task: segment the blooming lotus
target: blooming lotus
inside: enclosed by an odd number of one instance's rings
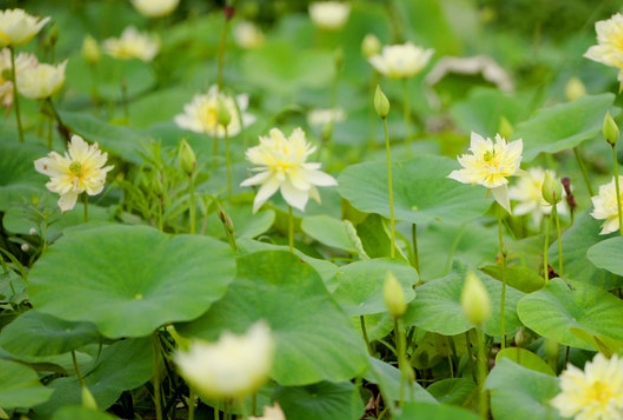
[[[531,167],[523,175],[519,177],[517,184],[509,188],[508,193],[510,199],[518,201],[517,205],[514,206],[512,213],[517,216],[531,214],[531,220],[535,226],[539,226],[541,222],[543,215],[550,215],[553,206],[544,199],[542,192],[545,175],[545,170],[539,167]],[[559,214],[563,214],[567,212],[567,207],[562,201],[557,204],[557,210]],[[563,191],[562,196],[566,196]],[[556,178],[555,173],[552,177]]]
[[[470,146],[471,155],[466,154],[457,158],[463,169],[452,171],[448,177],[463,183],[474,185],[478,184],[487,187],[492,193],[497,202],[510,213],[510,201],[508,195],[508,177],[519,174],[523,148],[523,143],[521,139],[508,143],[498,134],[495,138],[495,144],[489,139],[472,132]]]
[[[132,0],[132,4],[138,12],[147,17],[162,17],[166,16],[170,14],[175,10],[179,3],[179,0]]]
[[[249,420],[287,420],[279,404],[275,403],[272,407],[268,406],[264,406],[263,417],[249,417]]]
[[[5,47],[12,47],[24,45],[30,41],[42,28],[50,19],[50,17],[40,18],[30,15],[21,9],[9,9],[0,11],[0,48]]]
[[[310,3],[309,8],[309,14],[311,19],[314,24],[323,29],[334,30],[341,28],[347,20],[350,12],[350,5],[346,3],[342,3],[337,1],[325,1],[323,2]]]
[[[19,93],[28,98],[35,99],[43,99],[48,98],[61,89],[65,81],[65,71],[67,60],[55,66],[48,64],[39,64],[33,67],[30,67],[16,74],[16,80]]]
[[[610,19],[596,22],[595,27],[597,34],[598,45],[591,46],[583,56],[594,61],[602,63],[608,66],[614,67],[619,69],[618,80],[623,83],[623,15],[616,13]]]
[[[591,198],[594,208],[593,212],[591,214],[592,217],[599,220],[604,220],[600,234],[607,234],[616,231],[620,229],[618,217],[618,209],[616,189],[615,181],[614,178],[607,184],[600,186],[598,195]],[[619,184],[623,187],[623,176],[619,176]],[[623,204],[623,193],[617,198]]]
[[[409,78],[418,74],[428,63],[434,52],[434,49],[427,49],[417,46],[410,42],[388,46],[384,46],[381,53],[371,56],[368,60],[373,67],[382,74],[393,79]]]
[[[320,163],[306,162],[308,156],[314,152],[315,148],[306,142],[305,134],[301,128],[296,128],[288,139],[278,128],[273,128],[267,137],[260,137],[260,145],[248,149],[246,153],[246,159],[258,166],[252,170],[260,172],[242,182],[241,186],[261,185],[254,201],[253,211],[255,212],[279,189],[285,201],[291,206],[303,211],[310,197],[320,203],[320,197],[316,186],[334,186],[338,183],[332,176],[320,171]]]
[[[213,85],[209,90],[207,94],[195,96],[190,104],[184,105],[184,113],[176,115],[174,120],[179,127],[198,133],[205,133],[212,136],[224,137],[225,133],[225,127],[219,123],[219,106],[224,108],[231,118],[227,126],[227,136],[235,136],[245,127],[251,124],[255,121],[255,117],[245,112],[248,106],[248,95],[243,94],[239,95],[234,98],[219,91],[217,85]]]
[[[174,359],[179,369],[181,375],[199,395],[209,398],[232,398],[243,397],[256,391],[267,379],[272,367],[275,343],[270,328],[264,321],[258,321],[245,334],[239,336],[225,331],[217,342],[211,343],[201,340],[193,340],[187,352],[179,351],[174,355]]]
[[[623,415],[623,360],[615,354],[608,360],[599,352],[592,361],[587,362],[583,370],[569,364],[564,372],[560,376],[560,386],[563,391],[550,401],[551,405],[556,408],[562,417],[580,420],[619,420]]]
[[[103,48],[105,52],[114,58],[119,59],[129,59],[136,58],[146,62],[152,61],[159,51],[159,42],[157,37],[148,35],[140,32],[132,25],[124,29],[120,38],[110,38],[103,41]]]
[[[48,156],[34,161],[35,169],[39,172],[52,178],[45,186],[51,191],[60,194],[58,205],[64,213],[74,207],[80,193],[85,192],[89,195],[99,194],[103,189],[107,174],[114,166],[104,166],[107,159],[107,153],[102,153],[99,149],[97,143],[90,146],[79,135],[73,135],[68,146],[68,152],[63,156],[55,152],[50,152]]]
[[[4,107],[8,108],[12,106],[13,102],[13,83],[9,78],[5,78],[12,71],[11,56],[11,51],[7,48],[0,50],[0,104]],[[37,57],[29,53],[22,52],[15,57],[15,71],[17,75],[28,69],[37,66],[38,62]]]

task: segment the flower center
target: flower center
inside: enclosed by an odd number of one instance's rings
[[[70,163],[69,168],[70,172],[75,175],[80,175],[82,170],[82,165],[80,162],[74,161]]]
[[[589,389],[587,393],[587,400],[597,402],[601,405],[606,405],[612,397],[612,391],[610,387],[606,384],[600,381],[595,381]]]
[[[491,150],[488,150],[484,155],[483,157],[484,161],[489,162],[495,157],[495,152]]]
[[[205,110],[204,115],[204,121],[206,126],[212,128],[210,127],[215,127],[218,121],[218,112],[216,107],[209,107]]]

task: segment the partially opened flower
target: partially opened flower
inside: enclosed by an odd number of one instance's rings
[[[35,99],[43,99],[51,97],[55,93],[59,91],[65,82],[65,71],[67,60],[55,66],[48,64],[44,64],[40,63],[33,67],[29,67],[16,74],[16,80],[19,91],[19,93],[28,98]]]
[[[68,152],[63,156],[55,152],[50,152],[48,156],[35,161],[34,164],[37,171],[52,178],[45,186],[51,191],[60,194],[58,205],[64,213],[74,207],[79,194],[85,192],[89,195],[99,194],[103,189],[106,179],[106,175],[114,166],[104,166],[107,159],[107,153],[102,153],[99,149],[97,143],[90,146],[79,135],[73,135],[68,146]]]
[[[584,57],[604,64],[608,66],[614,67],[619,69],[618,80],[623,83],[623,44],[621,40],[623,40],[623,15],[617,13],[609,19],[596,22],[595,27],[597,34],[598,45],[591,46],[584,55]]]
[[[136,58],[146,62],[152,61],[159,51],[160,45],[157,37],[139,32],[135,27],[131,26],[124,29],[120,38],[110,38],[103,41],[103,48],[105,52],[114,58],[119,59],[129,59]]]
[[[252,49],[257,48],[263,44],[265,40],[265,37],[262,31],[254,23],[246,21],[242,21],[235,26],[233,33],[234,39],[237,45],[245,49]]]
[[[544,215],[550,215],[553,206],[544,199],[542,192],[546,171],[540,167],[531,167],[519,177],[516,185],[510,187],[508,191],[509,198],[518,202],[513,208],[512,214],[518,216],[530,214],[532,223],[536,226],[539,226]],[[559,214],[565,214],[567,211],[567,207],[562,201],[557,204],[557,209]],[[562,197],[566,196],[563,191]],[[554,172],[553,176],[556,178]]]
[[[306,162],[308,156],[314,152],[316,148],[307,143],[304,131],[300,128],[296,128],[288,139],[278,128],[273,128],[267,137],[260,137],[260,145],[248,149],[246,153],[246,159],[258,166],[252,170],[260,172],[242,182],[241,186],[262,185],[255,196],[253,212],[255,212],[274,194],[279,190],[287,203],[293,207],[303,211],[310,197],[320,203],[320,197],[316,186],[334,186],[338,183],[333,177],[319,170],[321,163]]]
[[[523,143],[521,139],[507,143],[505,139],[496,134],[495,143],[489,138],[485,138],[475,133],[471,134],[470,150],[472,154],[465,154],[457,158],[459,162],[463,167],[463,169],[452,171],[448,177],[463,183],[475,185],[480,184],[491,190],[496,201],[510,213],[510,201],[508,195],[508,177],[519,174],[523,148]]]
[[[311,19],[314,24],[323,29],[334,30],[341,28],[347,21],[350,11],[350,4],[336,1],[324,1],[322,2],[317,2],[309,4],[309,14]]]
[[[168,15],[172,13],[177,7],[179,3],[179,0],[131,0],[132,4],[138,12],[147,17],[163,17]]]
[[[434,52],[434,49],[427,49],[417,46],[410,42],[409,43],[386,46],[383,47],[381,54],[373,55],[368,59],[371,65],[379,72],[385,76],[394,79],[409,78],[414,76],[421,72],[428,63]]]
[[[198,133],[205,133],[211,136],[224,137],[225,133],[225,128],[219,121],[219,112],[228,112],[230,120],[226,127],[228,136],[234,136],[240,133],[243,127],[250,125],[255,121],[255,117],[245,112],[248,106],[248,95],[243,94],[239,95],[234,98],[220,91],[215,84],[209,90],[207,94],[197,95],[193,98],[192,102],[184,106],[184,113],[176,115],[174,120],[179,127]]]
[[[275,402],[274,406],[264,406],[263,417],[255,417],[251,416],[248,420],[286,420],[285,414],[283,412],[279,404]]]
[[[0,11],[0,47],[12,47],[24,45],[30,41],[42,28],[50,19],[50,17],[40,18],[32,16],[21,9],[7,9]]]
[[[11,57],[11,51],[7,48],[0,50],[0,105],[7,108],[11,107],[13,103],[13,83],[9,75],[12,70]],[[37,66],[38,62],[37,58],[33,54],[22,52],[15,57],[15,69],[17,75],[28,69]]]
[[[614,178],[607,184],[600,186],[598,195],[591,198],[594,208],[593,212],[591,214],[592,217],[599,220],[604,220],[600,234],[607,234],[619,230],[618,209],[615,180]],[[623,176],[619,176],[619,184],[623,186]],[[620,192],[622,193],[618,198],[618,200],[623,203],[623,191]]]
[[[549,402],[556,408],[561,416],[578,420],[620,420],[623,416],[623,360],[615,354],[609,360],[603,355],[599,352],[592,361],[587,362],[583,370],[569,364],[560,376],[561,393]]]
[[[199,395],[208,398],[237,398],[246,396],[256,391],[268,378],[273,362],[275,342],[268,323],[260,321],[253,324],[244,335],[235,335],[229,332],[223,332],[218,342],[212,343],[201,340],[192,340],[188,351],[179,351],[175,354],[174,359],[182,376]]]

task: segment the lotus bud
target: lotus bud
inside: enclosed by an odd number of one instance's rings
[[[514,131],[513,127],[506,117],[502,116],[501,115],[498,130],[498,132],[502,138],[508,139],[511,138]]]
[[[100,50],[99,46],[97,42],[91,35],[86,35],[83,41],[81,52],[83,57],[89,64],[93,65],[97,63],[100,59]]]
[[[94,397],[86,385],[82,385],[82,405],[83,407],[92,409],[96,410],[98,409],[96,401]]]
[[[579,78],[573,77],[566,84],[564,89],[566,97],[569,101],[573,101],[587,94],[585,86]]]
[[[178,157],[180,166],[185,173],[190,176],[194,171],[196,164],[196,157],[194,152],[190,146],[184,138],[180,144],[179,153]]]
[[[560,181],[553,175],[553,171],[547,170],[545,173],[545,175],[542,187],[542,195],[546,202],[552,205],[558,204],[562,199],[562,185]]]
[[[367,59],[371,57],[380,53],[382,45],[379,39],[373,34],[367,34],[364,38],[362,42],[361,49],[363,56]]]
[[[386,118],[389,112],[390,108],[390,104],[388,99],[382,91],[379,85],[377,85],[374,98],[374,104],[375,110],[380,117],[384,119]]]
[[[399,282],[392,272],[387,272],[384,283],[383,292],[385,304],[393,318],[399,318],[407,311],[407,305],[403,289]]]
[[[483,325],[491,316],[491,302],[487,291],[480,279],[473,271],[468,271],[461,296],[461,305],[466,316],[470,323],[477,326]]]
[[[224,99],[219,95],[217,102],[217,118],[218,124],[222,125],[223,127],[227,127],[231,122],[232,116],[226,104]]]
[[[607,111],[603,124],[602,129],[603,134],[605,138],[611,146],[614,146],[618,140],[619,136],[619,130],[618,126],[612,117],[609,111]]]

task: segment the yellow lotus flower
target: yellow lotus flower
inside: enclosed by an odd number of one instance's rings
[[[159,42],[157,37],[148,35],[140,32],[132,25],[124,29],[120,38],[110,38],[103,41],[103,48],[105,52],[114,58],[119,59],[129,59],[136,58],[146,62],[152,61],[159,51]]]
[[[311,19],[314,24],[323,29],[332,30],[336,30],[342,27],[347,21],[350,11],[350,4],[336,1],[325,1],[323,2],[310,3],[309,8],[309,14]]]
[[[608,66],[614,67],[619,69],[618,80],[623,83],[623,15],[616,13],[610,19],[596,22],[595,27],[597,34],[598,45],[591,46],[584,55],[584,57],[604,64]]]
[[[0,47],[12,47],[24,45],[30,41],[42,28],[50,19],[50,17],[38,18],[30,15],[21,9],[8,9],[0,11]]]
[[[510,213],[510,201],[508,195],[508,177],[519,174],[523,148],[523,143],[521,139],[508,143],[498,134],[495,139],[495,145],[490,138],[485,139],[476,133],[471,133],[470,149],[471,155],[465,154],[457,158],[464,169],[452,171],[448,177],[463,183],[475,185],[482,185],[490,189],[496,201]]]
[[[569,364],[564,372],[559,376],[562,392],[549,402],[557,409],[561,416],[578,420],[620,420],[623,416],[623,360],[616,355],[608,360],[599,352],[592,361],[587,362],[583,370]]]
[[[607,184],[600,186],[598,195],[591,198],[595,210],[591,213],[592,217],[599,220],[604,220],[600,234],[607,234],[619,230],[617,197],[614,176],[613,179]],[[619,184],[623,187],[623,176],[619,176]],[[618,199],[623,203],[623,194],[621,194]]]
[[[138,12],[147,17],[151,17],[153,18],[166,16],[172,13],[177,7],[179,3],[179,0],[132,0],[132,4]]]
[[[434,49],[427,49],[417,46],[410,42],[409,43],[386,46],[383,47],[381,54],[377,54],[372,56],[368,59],[371,65],[379,72],[387,77],[394,79],[409,78],[418,74],[428,63],[434,52]]]
[[[33,67],[24,70],[16,74],[16,80],[19,93],[28,98],[35,99],[43,99],[48,98],[61,89],[65,81],[65,71],[67,60],[55,66],[48,64],[39,64]]]
[[[179,351],[173,356],[182,376],[199,395],[208,398],[234,398],[243,397],[254,392],[266,381],[272,367],[275,343],[270,329],[267,323],[260,321],[252,325],[246,334],[238,336],[225,331],[217,342],[211,343],[201,340],[193,340],[187,352]]]
[[[55,152],[50,152],[48,156],[34,161],[35,169],[39,172],[52,178],[46,185],[49,190],[61,195],[58,204],[63,212],[70,210],[74,207],[79,194],[85,192],[89,195],[99,194],[103,189],[106,179],[106,175],[114,166],[104,166],[107,159],[107,153],[102,153],[98,148],[97,142],[90,147],[79,135],[73,135],[68,146],[68,152],[63,156]]]
[[[176,115],[174,120],[179,127],[198,133],[205,133],[211,136],[224,137],[225,133],[225,127],[219,123],[219,106],[224,106],[230,117],[230,121],[227,125],[227,136],[234,136],[239,134],[243,127],[250,125],[255,121],[255,117],[245,112],[248,106],[248,95],[238,95],[235,99],[223,92],[219,92],[218,88],[215,84],[209,90],[207,94],[195,96],[190,104],[184,105],[184,113]]]
[[[275,403],[272,407],[268,406],[264,406],[263,417],[249,417],[249,420],[287,420],[279,404]]]
[[[12,106],[13,100],[13,83],[8,76],[12,70],[11,53],[8,48],[3,48],[0,52],[0,104],[4,107],[8,108]],[[38,62],[37,58],[33,54],[22,52],[15,57],[15,69],[17,75],[28,69],[37,66]]]
[[[508,191],[509,199],[519,201],[513,208],[512,215],[519,216],[530,214],[532,223],[538,227],[544,215],[550,215],[553,206],[547,202],[543,197],[542,190],[546,171],[540,167],[532,167],[519,177],[516,185],[510,187]],[[563,201],[557,204],[558,214],[567,214],[567,207]],[[562,197],[566,196],[563,190]],[[555,172],[553,175],[556,178]]]
[[[306,142],[305,134],[301,128],[296,128],[288,139],[278,128],[273,128],[270,132],[268,137],[260,137],[260,145],[248,149],[246,153],[246,159],[259,167],[252,169],[259,173],[242,182],[240,186],[262,185],[255,196],[253,212],[256,212],[278,189],[287,203],[293,207],[303,211],[310,197],[320,203],[320,197],[316,186],[334,186],[338,183],[332,176],[320,171],[320,163],[311,163],[306,162],[307,157],[314,152],[315,148]]]

